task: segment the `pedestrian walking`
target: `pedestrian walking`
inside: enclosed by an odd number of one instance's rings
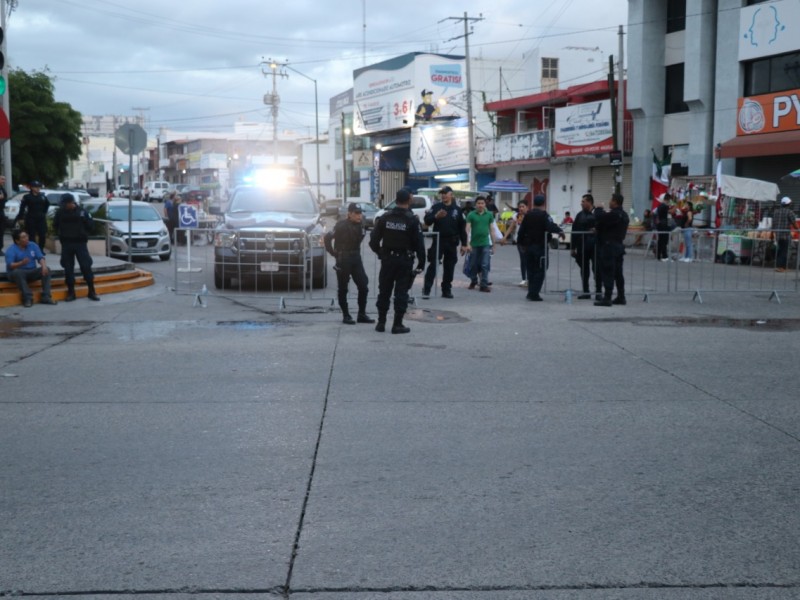
[[[551,216],[544,210],[545,197],[541,195],[536,195],[533,200],[533,208],[527,212],[519,227],[517,239],[517,243],[525,248],[528,279],[528,292],[526,298],[531,301],[543,301],[540,293],[544,280],[547,267],[548,251],[548,238],[553,234],[558,234],[561,239],[566,239],[563,231],[553,220]]]
[[[425,249],[419,220],[408,211],[411,195],[407,189],[403,188],[396,193],[395,208],[381,216],[378,220],[372,232],[369,244],[371,249],[380,257],[381,263],[379,275],[379,292],[376,304],[378,311],[378,320],[375,329],[380,332],[385,331],[386,320],[390,305],[390,298],[394,290],[394,322],[391,330],[393,334],[408,333],[411,329],[403,325],[403,318],[407,309],[409,288],[414,258],[416,255],[417,261],[416,273],[421,273],[425,265]]]
[[[791,209],[792,200],[787,195],[781,199],[781,205],[773,213],[772,227],[777,246],[776,257],[776,272],[785,272],[788,262],[788,251],[791,239],[791,230],[797,230],[795,213]]]
[[[466,250],[471,253],[470,260],[470,271],[471,281],[468,289],[475,289],[478,285],[481,292],[491,292],[489,281],[489,275],[491,264],[491,255],[493,248],[491,237],[491,226],[494,221],[494,216],[486,207],[486,199],[479,195],[475,202],[475,210],[466,217],[466,224],[469,241]]]
[[[336,260],[334,268],[337,279],[337,293],[338,301],[342,314],[342,323],[351,325],[357,323],[374,323],[375,321],[366,314],[366,306],[368,294],[368,278],[365,271],[361,255],[361,243],[365,235],[365,230],[362,222],[363,214],[361,207],[356,203],[349,203],[347,216],[336,223],[332,231],[325,234],[324,239],[325,248]],[[357,288],[357,298],[358,312],[355,321],[350,314],[348,304],[348,286],[351,278]]]
[[[522,279],[519,284],[522,287],[527,287],[528,283],[527,268],[527,259],[525,251],[525,247],[518,243],[518,228],[528,211],[528,204],[524,201],[519,201],[518,208],[516,216],[510,221],[503,238],[500,242],[501,246],[507,244],[509,240],[516,244],[519,257],[520,270]]]
[[[440,202],[434,204],[424,217],[424,222],[438,234],[438,255],[436,239],[428,251],[428,267],[424,278],[422,298],[429,298],[436,275],[436,271],[440,260],[442,265],[441,291],[443,298],[453,299],[452,284],[455,267],[458,261],[459,243],[462,256],[467,246],[467,240],[464,214],[455,202],[452,188],[446,185],[440,189]]]
[[[65,280],[67,287],[67,294],[65,301],[70,302],[76,300],[75,287],[75,260],[77,259],[81,273],[87,285],[88,291],[87,297],[95,302],[100,300],[95,289],[92,268],[93,261],[88,249],[88,238],[94,221],[87,211],[77,205],[75,197],[70,193],[64,193],[60,199],[60,207],[55,214],[53,222],[55,231],[61,243],[61,254],[60,263],[64,270]]]
[[[29,192],[22,197],[18,213],[14,221],[23,221],[23,226],[31,242],[33,242],[39,247],[41,251],[44,251],[47,231],[47,214],[49,207],[49,202],[47,198],[41,191],[42,184],[38,180],[34,180],[29,183]]]
[[[623,274],[623,265],[625,252],[624,241],[629,224],[629,217],[622,208],[624,197],[620,194],[612,194],[609,205],[610,210],[598,216],[596,224],[598,251],[604,294],[603,298],[595,302],[595,306],[611,306],[615,304],[622,305],[626,304],[624,275]],[[616,284],[617,296],[612,300],[613,289]]]

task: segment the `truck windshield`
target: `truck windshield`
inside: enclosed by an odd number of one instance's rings
[[[305,189],[266,189],[253,188],[238,191],[233,198],[229,209],[229,213],[246,212],[285,212],[313,214],[317,212],[317,206],[311,193]]]

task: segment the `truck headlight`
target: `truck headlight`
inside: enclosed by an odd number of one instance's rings
[[[126,233],[122,231],[122,230],[115,226],[111,225],[109,228],[109,231],[110,235],[117,237],[122,237],[126,235]]]
[[[215,233],[214,239],[214,243],[215,247],[226,248],[231,248],[236,249],[236,233],[228,231],[221,231]]]

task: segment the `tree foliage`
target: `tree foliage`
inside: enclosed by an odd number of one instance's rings
[[[35,178],[50,188],[60,183],[67,177],[69,160],[77,160],[82,154],[82,119],[81,114],[66,103],[55,101],[53,81],[46,72],[36,71],[29,73],[19,69],[9,71],[9,93],[12,171],[13,185],[24,184]]]

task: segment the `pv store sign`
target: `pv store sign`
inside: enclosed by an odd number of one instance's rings
[[[737,136],[796,130],[800,129],[800,89],[744,98],[740,98],[738,103],[737,124]]]

